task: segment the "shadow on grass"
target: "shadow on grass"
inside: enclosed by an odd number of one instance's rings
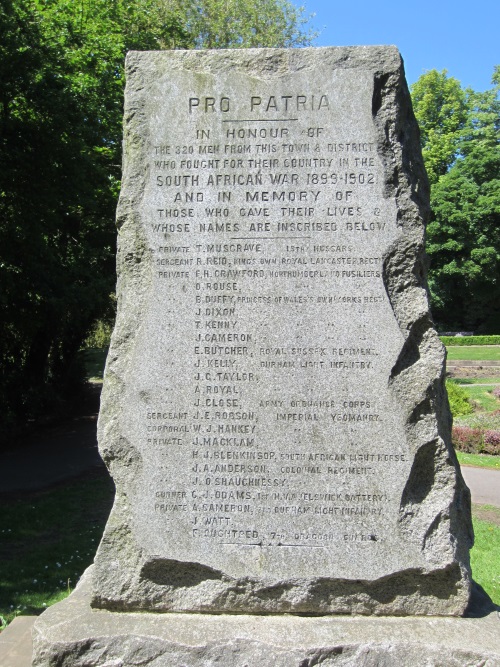
[[[65,597],[75,586],[82,573],[92,562],[111,508],[114,496],[114,485],[106,470],[101,468],[92,471],[78,478],[41,491],[19,494],[2,494],[0,498],[3,512],[0,533],[0,615],[10,622],[16,616],[22,614],[39,614],[47,607]]]
[[[500,612],[500,607],[493,602],[491,598],[483,588],[482,586],[475,581],[473,581],[471,597],[465,616],[469,618],[482,618],[490,614],[495,611]]]

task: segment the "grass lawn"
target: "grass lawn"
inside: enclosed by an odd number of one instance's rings
[[[500,456],[496,456],[484,454],[471,454],[458,451],[456,452],[458,460],[461,465],[466,465],[500,470]]]
[[[48,606],[65,597],[75,586],[82,573],[92,562],[110,510],[114,492],[112,483],[104,472],[98,472],[43,492],[2,497],[2,516],[0,530],[0,625],[4,621],[9,622],[18,614],[39,614]]]
[[[494,385],[479,386],[472,385],[463,387],[469,399],[478,405],[481,411],[491,412],[500,409],[500,401],[491,393],[495,387]]]
[[[449,360],[493,360],[500,361],[500,346],[462,346],[460,347],[447,347],[447,356]]]
[[[473,517],[473,521],[475,536],[475,545],[471,552],[471,566],[474,579],[481,585],[491,598],[494,603],[500,605],[500,508],[488,506],[487,510],[493,521],[487,521]],[[483,512],[479,511],[478,514],[482,514]]]
[[[82,355],[83,353],[86,372],[86,379],[93,382],[102,382],[105,363],[108,350],[106,349],[90,348],[81,352]]]

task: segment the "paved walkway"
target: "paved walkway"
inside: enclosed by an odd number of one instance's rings
[[[461,468],[464,479],[471,490],[472,502],[476,504],[487,504],[500,507],[500,471],[496,470],[475,467],[463,466]]]

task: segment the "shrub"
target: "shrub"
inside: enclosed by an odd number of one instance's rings
[[[484,443],[483,450],[486,453],[496,455],[500,455],[500,431],[496,430],[486,430],[483,435],[483,439]]]
[[[113,323],[108,320],[98,320],[92,331],[84,342],[84,349],[94,348],[103,349],[109,347],[110,343],[110,340],[113,328]]]
[[[473,428],[461,426],[454,426],[452,432],[452,441],[456,450],[467,453],[475,453],[477,454],[482,452],[484,446],[482,429],[478,428]]]
[[[453,417],[470,414],[473,412],[473,408],[464,389],[454,382],[450,380],[446,380],[446,386],[450,407]]]

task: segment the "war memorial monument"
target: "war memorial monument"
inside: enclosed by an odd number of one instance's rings
[[[118,315],[107,362],[99,423],[99,448],[116,484],[116,500],[94,562],[71,597],[46,611],[35,625],[34,667],[196,667],[417,666],[500,665],[500,623],[495,612],[470,614],[472,584],[469,559],[472,537],[470,499],[451,445],[451,419],[444,387],[444,349],[434,329],[428,306],[424,236],[429,207],[429,191],[401,59],[395,47],[133,52],[127,58],[123,179],[118,211]]]

